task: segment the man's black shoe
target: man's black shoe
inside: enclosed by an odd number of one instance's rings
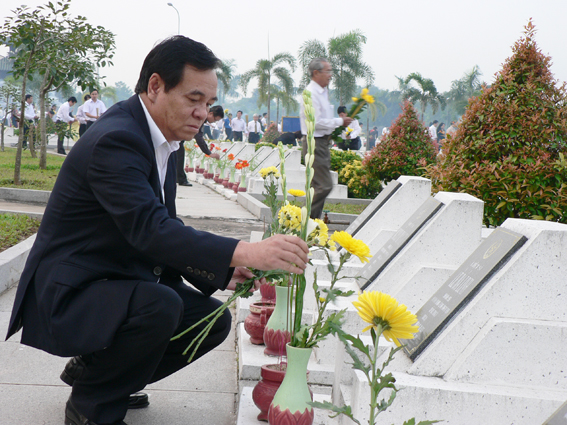
[[[76,356],[69,360],[60,376],[61,380],[68,385],[72,386],[75,380],[80,378],[86,366],[84,359],[80,356]],[[128,409],[138,409],[147,407],[149,404],[148,394],[141,392],[131,394],[129,398]]]
[[[77,410],[73,404],[70,399],[66,402],[65,419],[65,425],[97,425],[96,423],[91,421],[85,417]],[[114,425],[128,425],[124,421],[120,421]]]
[[[191,186],[193,185],[189,182],[181,182],[183,183],[179,183],[179,185],[184,186]]]

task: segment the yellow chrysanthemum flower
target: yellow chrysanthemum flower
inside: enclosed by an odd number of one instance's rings
[[[407,310],[406,306],[397,302],[394,298],[387,294],[376,291],[368,291],[358,295],[358,300],[352,303],[358,311],[359,316],[366,322],[370,324],[361,332],[365,332],[371,328],[376,328],[379,324],[383,330],[383,334],[388,341],[394,341],[397,346],[401,345],[398,339],[414,339],[414,334],[418,332],[417,319],[416,315]]]
[[[322,247],[327,247],[334,251],[334,243],[331,244],[328,234],[328,228],[326,224],[322,220],[318,219],[314,219],[315,223],[317,224],[317,228],[311,232],[308,236],[308,241],[307,241],[309,245],[316,245]]]
[[[357,256],[362,263],[366,263],[371,256],[369,248],[364,242],[358,239],[353,238],[350,234],[344,231],[337,231],[331,236],[331,240],[337,243],[341,246],[351,254]]]
[[[367,95],[369,91],[368,88],[363,88],[361,93],[360,97],[365,98],[363,97]]]
[[[365,95],[361,97],[367,102],[367,103],[372,104],[376,101],[372,95]]]
[[[279,212],[278,217],[280,225],[286,229],[293,230],[299,230],[301,227],[301,208],[290,204],[289,204],[282,207]]]
[[[297,197],[301,197],[306,195],[307,194],[303,191],[298,189],[289,189],[288,192],[290,194],[293,196]]]
[[[271,167],[262,168],[259,173],[263,179],[266,179],[268,176],[273,175],[276,179],[280,179],[280,174],[278,170],[275,166],[269,166]]]
[[[358,102],[359,99],[355,97],[352,97],[352,101],[355,103]]]

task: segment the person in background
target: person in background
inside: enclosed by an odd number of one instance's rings
[[[226,136],[226,140],[232,141],[232,136],[233,138],[232,131],[231,123],[232,119],[232,113],[228,113],[227,117],[225,118],[224,119],[224,127]]]
[[[47,115],[54,123],[56,122],[57,106],[54,104],[52,104],[50,110],[48,110]]]
[[[62,104],[57,113],[55,122],[58,131],[57,152],[59,154],[66,155],[66,153],[63,145],[64,141],[64,131],[69,128],[69,125],[79,120],[71,115],[71,111],[73,107],[77,102],[77,99],[73,96],[68,99],[68,101]]]
[[[87,128],[87,118],[85,114],[84,113],[84,106],[86,102],[87,101],[91,98],[90,94],[86,94],[83,99],[84,99],[84,103],[83,104],[79,106],[76,116],[80,124],[79,129],[79,137],[81,137],[85,132]]]
[[[326,197],[331,192],[333,185],[330,169],[330,149],[329,142],[330,136],[336,127],[343,126],[347,127],[352,123],[353,119],[349,117],[334,117],[332,107],[329,101],[328,86],[331,80],[333,71],[327,59],[323,58],[315,58],[310,62],[308,69],[311,81],[306,88],[311,94],[315,116],[315,126],[314,133],[315,143],[314,176],[311,184],[315,192],[312,204],[311,218],[321,218]],[[307,130],[303,101],[300,105],[300,120],[302,135],[307,136]],[[302,154],[304,158],[307,151],[307,138],[302,137]]]
[[[232,119],[231,125],[234,138],[234,141],[243,141],[243,133],[245,132],[246,128],[246,123],[242,117],[243,112],[241,110],[237,111],[237,117]]]
[[[280,136],[274,140],[273,144],[277,145],[280,140],[284,145],[286,145],[297,146],[297,140],[301,139],[302,135],[300,130],[299,130],[295,132],[287,132],[280,134]]]
[[[361,142],[360,140],[361,128],[359,124],[358,120],[354,119],[353,120],[346,130],[342,134],[343,142],[338,147],[343,150],[359,150]],[[337,111],[339,117],[343,118],[347,117],[346,108],[345,106],[338,106]]]
[[[38,116],[34,109],[33,102],[33,97],[30,93],[25,96],[25,104],[26,102],[24,113],[24,126],[23,149],[27,149],[27,139],[30,128],[34,126],[34,120],[38,118]]]
[[[378,129],[375,125],[369,133],[369,135],[367,143],[367,151],[371,150],[375,147],[377,138],[378,138]]]
[[[260,139],[260,137],[263,133],[262,127],[259,121],[259,117],[258,113],[253,115],[253,120],[249,122],[246,128],[246,133],[248,138],[248,142],[253,144],[257,143]]]
[[[436,120],[434,120],[428,129],[430,137],[432,141],[437,141],[437,127],[438,121]]]
[[[449,134],[452,138],[455,135],[458,129],[457,123],[453,121],[451,124],[451,126],[447,129],[446,133],[449,137]]]
[[[100,116],[106,112],[106,107],[103,101],[99,99],[99,93],[97,89],[93,89],[90,94],[91,95],[91,99],[85,102],[83,109],[87,122],[87,130],[97,121]]]
[[[437,126],[436,130],[437,138],[437,142],[439,147],[439,151],[443,150],[442,149],[442,146],[446,138],[445,127],[445,123],[441,123]]]

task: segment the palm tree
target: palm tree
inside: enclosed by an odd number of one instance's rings
[[[231,89],[231,84],[234,77],[233,72],[234,68],[236,67],[235,62],[232,58],[228,60],[222,61],[220,67],[216,69],[216,73],[218,81],[220,81],[222,85],[222,95],[219,96],[221,102],[223,101],[227,94]]]
[[[285,91],[291,96],[293,93],[293,79],[288,69],[279,65],[287,63],[292,72],[295,71],[296,64],[295,59],[291,54],[284,52],[276,55],[271,59],[261,59],[257,61],[255,68],[244,73],[241,77],[240,85],[245,96],[249,82],[252,78],[256,78],[258,82],[259,95],[258,106],[267,105],[268,111],[268,123],[270,120],[270,108],[272,96],[271,92],[272,86],[272,76],[276,77],[281,87]]]
[[[291,112],[297,111],[299,108],[299,104],[296,99],[285,90],[281,90],[277,85],[272,85],[271,93],[276,101],[277,108],[276,117],[276,123],[279,122],[279,113],[280,101],[282,105],[282,109],[285,109],[288,114]]]
[[[453,81],[450,92],[449,93],[456,111],[459,115],[463,115],[470,98],[477,96],[480,92],[483,83],[480,80],[482,73],[476,64],[470,71],[465,73],[461,79]]]
[[[420,102],[421,118],[423,120],[426,108],[429,104],[432,108],[434,115],[440,107],[444,110],[446,103],[445,99],[437,90],[432,80],[427,78],[423,78],[420,73],[412,73],[404,79],[397,77],[399,86],[403,100],[409,100],[413,103]],[[411,84],[413,80],[417,86]]]
[[[312,59],[319,57],[327,57],[334,71],[332,82],[335,92],[335,96],[343,106],[356,92],[357,88],[356,79],[362,77],[365,81],[365,86],[368,87],[373,83],[374,78],[374,74],[370,66],[362,61],[362,48],[366,41],[366,36],[359,30],[355,30],[344,34],[330,38],[326,46],[318,40],[308,40],[299,48],[299,60],[304,71],[302,81],[302,87],[304,87],[310,82],[310,76],[308,70],[308,66]]]

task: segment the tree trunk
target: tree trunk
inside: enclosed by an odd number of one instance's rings
[[[267,109],[268,116],[266,122],[266,128],[269,126],[270,122],[270,115],[271,95],[271,77],[269,74],[268,83],[268,90]]]
[[[35,126],[32,129],[31,127],[28,133],[28,146],[32,158],[37,158],[36,152],[35,149],[35,141],[37,137],[37,134]]]
[[[49,67],[47,68],[42,84],[40,88],[40,131],[41,137],[40,156],[39,165],[40,169],[46,169],[46,148],[47,144],[46,129],[46,118],[47,120],[45,109],[45,97],[47,93],[47,89],[46,89]]]

